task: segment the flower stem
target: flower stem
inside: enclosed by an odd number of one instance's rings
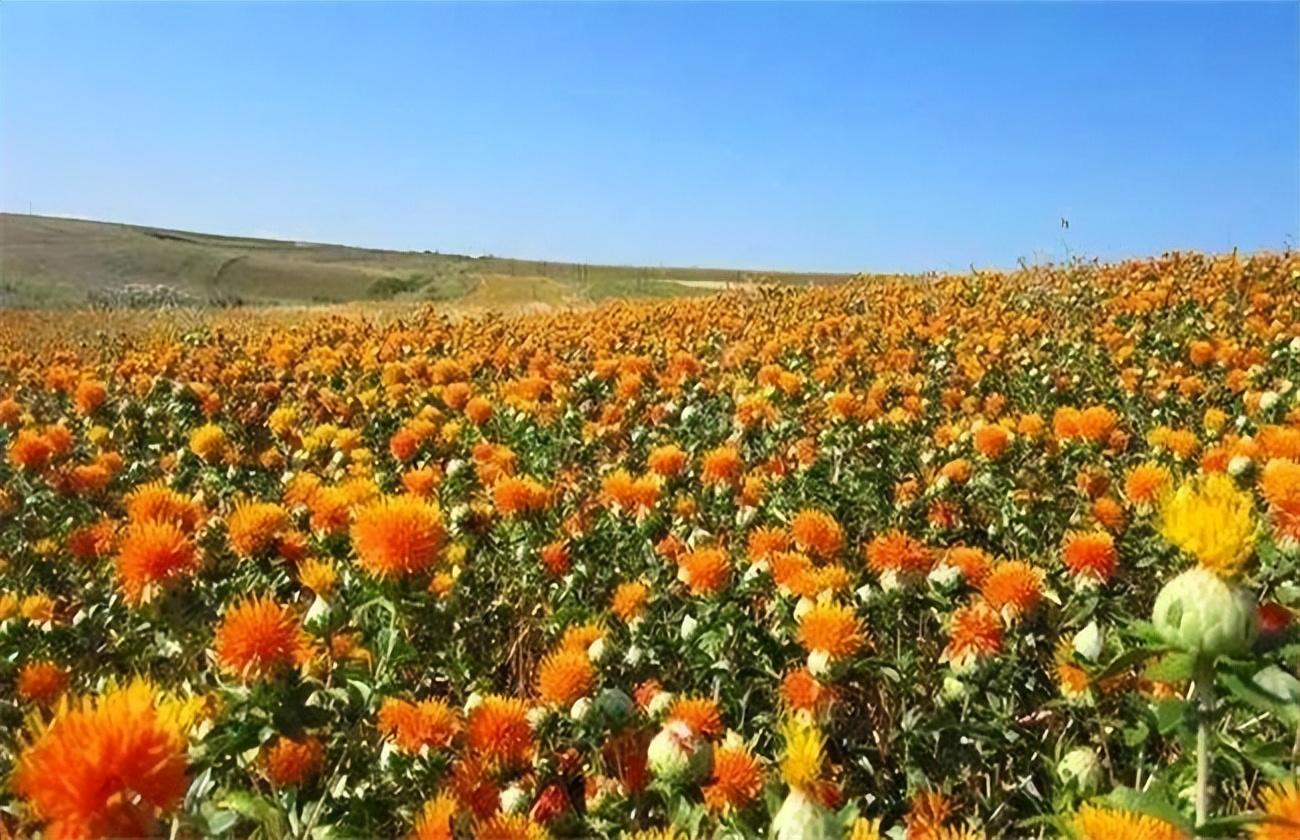
[[[1196,714],[1198,726],[1197,733],[1196,826],[1201,826],[1208,820],[1209,810],[1209,786],[1210,764],[1209,733],[1214,704],[1213,693],[1214,669],[1212,661],[1203,660],[1197,664],[1193,680],[1195,697],[1197,702]]]

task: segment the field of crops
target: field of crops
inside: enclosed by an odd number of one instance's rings
[[[1181,255],[1151,260],[603,306],[579,312],[450,320],[438,315],[200,319],[108,334],[98,314],[0,314],[0,836],[458,837],[821,838],[1164,840],[1197,836],[1300,838],[1300,548],[1300,255]]]

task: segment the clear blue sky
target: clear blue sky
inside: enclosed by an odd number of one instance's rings
[[[1111,258],[1175,249],[1277,248],[1300,239],[1300,6],[1295,3],[762,5],[50,4],[0,2],[0,207],[210,231],[389,247],[603,262],[842,270],[961,269],[1076,253]]]

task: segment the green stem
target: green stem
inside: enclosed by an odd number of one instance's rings
[[[1209,786],[1210,764],[1209,733],[1214,703],[1213,692],[1214,672],[1213,661],[1203,660],[1197,664],[1194,679],[1194,693],[1197,704],[1196,714],[1198,723],[1197,736],[1196,825],[1199,827],[1207,822],[1209,814]]]

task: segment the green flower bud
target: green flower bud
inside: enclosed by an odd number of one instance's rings
[[[1255,600],[1247,591],[1222,579],[1211,571],[1195,566],[1167,583],[1158,596],[1154,607],[1152,620],[1159,635],[1165,642],[1188,652],[1212,659],[1223,655],[1239,655],[1249,650],[1257,632]]]
[[[710,745],[683,722],[674,720],[667,723],[652,740],[647,751],[648,767],[657,779],[671,786],[685,786],[703,779],[709,772],[712,758]]]

